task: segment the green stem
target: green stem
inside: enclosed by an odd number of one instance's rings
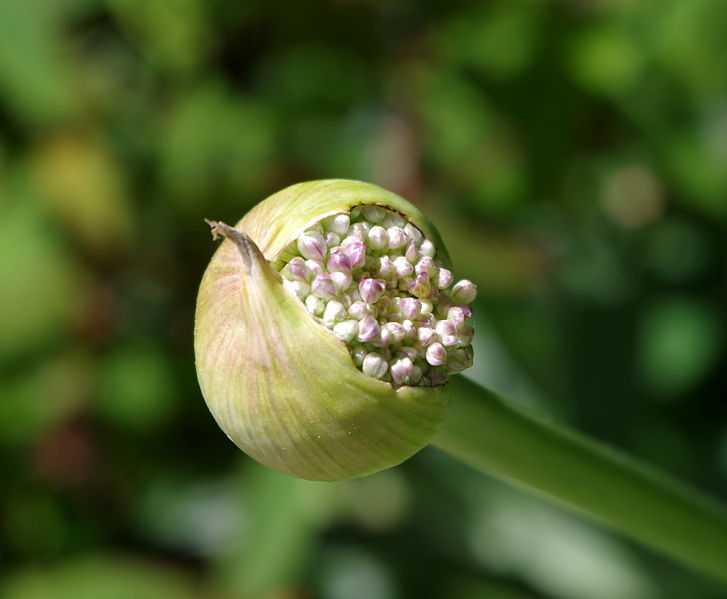
[[[526,412],[463,377],[456,377],[452,382],[453,400],[443,427],[432,444],[476,468],[566,503],[636,540],[675,558],[727,583],[727,511],[720,505],[658,471],[627,456]]]

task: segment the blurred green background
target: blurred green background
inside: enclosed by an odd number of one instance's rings
[[[461,276],[479,284],[474,378],[539,412],[633,453],[724,499],[727,495],[726,310],[727,268],[727,4],[716,0],[425,1],[343,0],[323,2],[202,0],[0,0],[0,599],[255,599],[259,598],[394,599],[399,597],[628,599],[726,597],[724,589],[563,509],[473,471],[430,448],[400,467],[360,480],[325,485],[295,480],[261,468],[235,449],[210,418],[197,386],[191,349],[195,290],[214,247],[203,217],[235,221],[260,199],[296,181],[336,177],[363,179],[388,187],[418,204],[438,223]]]

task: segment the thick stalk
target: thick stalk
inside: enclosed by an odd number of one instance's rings
[[[727,583],[727,512],[722,506],[660,472],[623,454],[533,415],[460,376],[452,380],[452,402],[442,429],[432,444],[476,468],[511,482],[542,493],[584,512],[626,535]]]

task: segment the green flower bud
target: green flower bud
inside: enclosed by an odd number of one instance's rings
[[[195,349],[198,377],[205,400],[220,427],[240,448],[260,462],[292,475],[315,480],[335,480],[364,475],[402,462],[428,443],[440,426],[448,401],[447,376],[471,365],[471,326],[464,321],[472,314],[468,307],[450,312],[458,321],[445,319],[452,305],[474,297],[476,291],[470,282],[455,288],[457,301],[452,296],[449,258],[435,229],[418,209],[399,197],[373,185],[344,179],[295,184],[257,205],[234,227],[210,221],[214,236],[225,237],[206,270],[198,296],[195,327]],[[410,262],[426,258],[425,267],[414,273]]]

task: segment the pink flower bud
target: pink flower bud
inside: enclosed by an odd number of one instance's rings
[[[453,276],[452,272],[444,268],[440,268],[437,275],[436,284],[439,289],[444,289],[451,285],[453,280]]]
[[[407,333],[401,323],[395,322],[389,322],[384,325],[384,328],[389,332],[390,336],[390,342],[396,344],[401,343],[404,339]]]
[[[350,224],[350,217],[346,214],[339,214],[326,219],[323,223],[326,229],[340,236],[346,235]]]
[[[374,315],[374,309],[369,305],[363,301],[359,300],[355,301],[349,306],[348,311],[349,316],[354,319],[359,320],[363,319],[365,316]]]
[[[405,357],[394,360],[390,368],[392,378],[396,384],[401,384],[411,375],[413,368],[413,363],[409,357]]]
[[[337,295],[337,289],[330,275],[326,273],[321,274],[316,276],[311,286],[311,292],[313,295],[325,300],[331,299]]]
[[[391,275],[395,274],[395,269],[390,257],[385,255],[379,258],[378,269],[378,273],[380,277],[384,279],[388,279]]]
[[[380,250],[386,248],[388,243],[387,232],[383,227],[377,225],[371,228],[368,233],[368,245],[373,249]]]
[[[349,257],[343,249],[339,248],[334,248],[330,250],[327,262],[327,267],[329,272],[350,272],[351,268],[351,262]]]
[[[396,274],[396,276],[400,279],[404,278],[411,275],[414,271],[413,267],[409,261],[403,256],[398,256],[392,261]]]
[[[379,336],[376,338],[371,340],[372,344],[377,347],[387,347],[392,341],[392,337],[389,329],[385,327],[381,327],[379,331]]]
[[[424,326],[419,328],[417,332],[418,339],[422,346],[428,346],[435,340],[436,335],[433,329],[429,327]]]
[[[411,320],[416,318],[420,314],[421,310],[421,303],[419,300],[412,298],[406,297],[400,299],[398,303],[399,309],[404,317]]]
[[[407,247],[405,254],[405,257],[410,264],[416,264],[420,257],[419,252],[417,248],[413,242],[410,242]]]
[[[409,239],[415,244],[419,245],[423,239],[423,235],[419,229],[414,225],[408,222],[404,227],[404,231]]]
[[[461,280],[456,283],[452,289],[451,294],[452,300],[456,303],[462,303],[467,304],[473,302],[477,295],[477,288],[475,284],[468,280]]]
[[[350,229],[349,235],[353,236],[358,240],[362,242],[366,241],[368,236],[368,232],[371,227],[370,223],[364,222],[359,222],[352,225]]]
[[[425,256],[434,257],[435,253],[436,253],[436,249],[434,245],[430,240],[424,239],[420,245],[419,250],[421,254]]]
[[[380,331],[379,323],[370,315],[366,315],[359,323],[358,340],[361,342],[369,342],[379,337]]]
[[[454,323],[458,330],[465,322],[471,316],[472,312],[470,307],[466,305],[462,305],[458,306],[453,306],[447,309],[447,319]]]
[[[366,256],[366,249],[364,243],[358,240],[354,240],[350,242],[342,244],[342,248],[349,260],[352,270],[363,266]]]
[[[290,279],[302,281],[308,280],[310,273],[306,267],[304,258],[296,256],[291,259],[285,267],[283,271],[286,276]]]
[[[456,324],[449,320],[441,320],[436,323],[435,328],[436,333],[441,337],[456,334]]]
[[[452,347],[460,345],[460,338],[456,335],[444,335],[440,337],[441,344],[447,347]]]
[[[297,244],[298,250],[302,256],[308,259],[321,260],[325,257],[326,251],[325,241],[322,236],[322,235],[316,232],[305,232],[298,237]]]
[[[418,274],[425,274],[431,277],[433,275],[437,273],[438,268],[432,258],[428,256],[425,256],[416,264],[415,271]]]
[[[311,280],[317,276],[324,273],[324,269],[322,264],[319,260],[309,259],[305,261],[305,266],[307,270],[306,275],[308,280]]]
[[[374,303],[380,298],[385,289],[385,282],[379,279],[372,279],[369,278],[363,279],[359,282],[359,291],[363,300],[369,303]]]
[[[407,237],[403,230],[397,226],[392,226],[387,229],[388,244],[391,249],[396,249],[403,246],[407,241]]]
[[[330,275],[340,294],[348,289],[352,282],[352,277],[350,273],[346,272],[332,272]]]
[[[443,364],[447,357],[446,351],[443,345],[435,342],[428,347],[426,351],[426,360],[429,364],[433,366],[437,366]]]

